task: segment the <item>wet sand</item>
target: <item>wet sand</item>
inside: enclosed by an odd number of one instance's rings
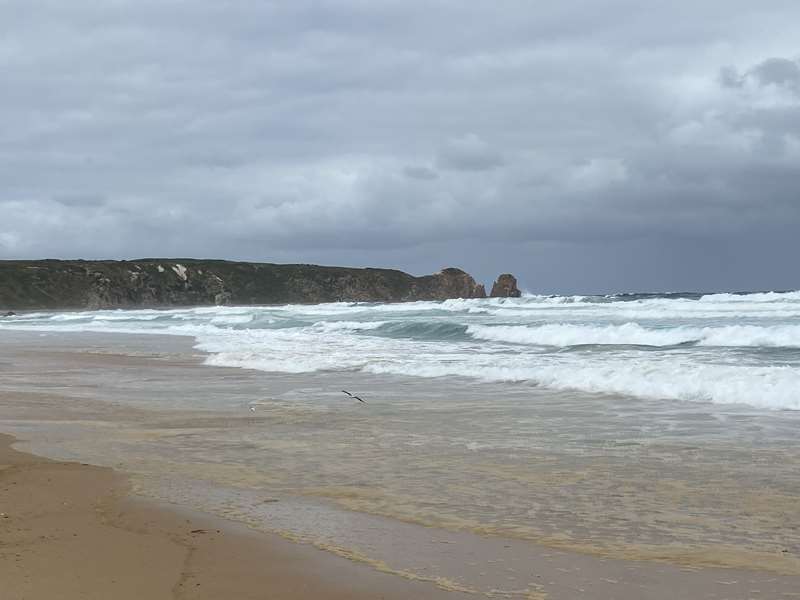
[[[243,420],[264,432],[280,424],[269,416],[251,416],[246,404],[272,375],[202,366],[184,353],[185,341],[162,343],[150,338],[61,336],[40,338],[0,335],[0,431],[14,431],[24,448],[44,454],[114,465],[118,470],[49,460],[10,450],[5,436],[0,460],[0,554],[0,582],[9,582],[10,600],[45,598],[430,598],[478,597],[579,600],[800,598],[795,547],[779,545],[756,565],[752,552],[724,559],[739,568],[716,568],[721,557],[707,554],[672,556],[669,546],[651,547],[649,555],[640,548],[627,559],[561,549],[517,539],[436,528],[311,504],[306,508],[299,497],[281,496],[280,502],[265,504],[262,525],[240,518],[256,529],[276,530],[281,511],[306,519],[313,529],[335,524],[352,546],[363,547],[375,561],[331,547],[326,553],[309,544],[297,544],[273,534],[253,530],[232,521],[189,511],[191,491],[178,508],[130,495],[132,485],[157,464],[147,452],[156,451],[170,480],[191,476],[194,454],[179,458],[171,453],[186,452],[186,445],[161,445],[198,432],[207,447],[221,427],[232,426],[241,433]],[[200,401],[199,389],[213,389],[214,381],[222,382],[237,410],[205,412],[198,406],[165,412],[149,403],[155,391]],[[413,574],[431,573],[427,581],[410,580],[394,566],[414,563]],[[91,351],[79,349],[80,339],[93,342]],[[206,474],[214,465],[204,461],[197,470]],[[277,470],[286,466],[269,460],[264,466]],[[488,580],[494,575],[503,575],[502,587]],[[216,443],[214,452],[223,452],[226,446]],[[604,517],[599,503],[596,516]]]
[[[267,534],[257,533],[211,517],[174,509],[129,497],[126,479],[111,469],[76,463],[55,461],[12,450],[12,437],[0,434],[0,577],[3,600],[85,600],[232,599],[296,598],[345,599],[460,598],[463,594],[444,592],[423,583],[403,580],[302,545],[295,544]]]
[[[301,599],[452,599],[476,597],[475,593],[441,589],[430,582],[409,581],[273,535],[252,531],[228,521],[131,497],[126,478],[111,469],[84,464],[51,460],[11,449],[14,438],[0,433],[0,575],[4,600],[87,600],[192,599],[196,600]],[[691,599],[799,598],[800,594],[774,577],[763,578],[746,571],[680,569],[630,561],[621,565],[548,550],[534,563],[519,565],[520,571],[529,569],[541,582],[523,590],[482,594],[494,598],[518,597],[533,600],[582,598],[629,600],[670,598]],[[507,555],[512,547],[497,539],[496,557]],[[464,542],[455,535],[449,543]]]

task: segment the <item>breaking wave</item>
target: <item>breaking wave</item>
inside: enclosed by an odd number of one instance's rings
[[[717,327],[699,327],[646,328],[632,321],[623,324],[599,326],[562,323],[533,326],[502,326],[470,325],[466,332],[477,339],[518,344],[527,344],[563,347],[581,345],[618,345],[673,346],[692,344],[703,346],[738,347],[800,347],[800,325],[769,326],[765,327],[750,325],[732,325]]]
[[[0,320],[0,329],[183,335],[195,338],[198,349],[208,353],[207,364],[282,372],[353,371],[421,377],[467,377],[481,380],[522,382],[546,388],[667,400],[745,404],[762,408],[800,410],[800,292],[763,292],[751,294],[627,294],[612,296],[527,296],[515,299],[454,300],[397,304],[349,303],[247,307],[213,307],[161,310],[130,310],[28,313]]]

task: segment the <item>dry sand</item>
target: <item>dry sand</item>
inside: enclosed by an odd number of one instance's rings
[[[149,600],[170,599],[225,600],[318,598],[341,599],[460,598],[462,594],[443,592],[428,584],[403,580],[302,545],[293,544],[275,536],[250,532],[205,516],[186,513],[127,497],[126,479],[109,469],[82,464],[52,461],[11,449],[12,438],[0,433],[0,588],[1,600]]]

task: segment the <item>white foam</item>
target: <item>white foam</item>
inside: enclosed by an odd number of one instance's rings
[[[249,314],[227,314],[225,315],[213,316],[209,322],[214,325],[236,325],[249,323],[253,321],[255,315]]]
[[[248,307],[208,307],[162,310],[112,310],[59,313],[37,312],[0,320],[0,329],[181,335],[195,337],[199,349],[208,353],[207,364],[293,373],[327,370],[356,370],[426,377],[459,376],[498,381],[522,381],[551,388],[689,401],[746,403],[758,407],[800,409],[800,312],[800,292],[768,293],[745,296],[716,294],[693,299],[653,298],[619,301],[596,297],[527,296],[514,299],[455,300],[396,304],[350,303]],[[579,348],[566,352],[561,349],[586,345],[604,348]]]
[[[579,391],[593,393],[630,395],[642,398],[708,402],[720,404],[736,403],[771,409],[800,409],[800,370],[784,367],[767,367],[763,368],[694,364],[679,360],[660,363],[633,360],[590,363],[585,360],[573,360],[558,364],[535,366],[500,366],[433,363],[416,363],[368,365],[368,372],[425,377],[460,376],[477,378],[489,381],[529,382],[554,389]]]
[[[374,321],[370,322],[356,321],[321,321],[313,323],[312,327],[317,331],[323,332],[350,331],[367,331],[377,329],[386,324],[386,321]]]
[[[776,302],[800,302],[800,291],[778,292],[772,291],[768,292],[745,294],[734,294],[726,293],[710,294],[702,296],[699,300],[701,302],[743,302],[750,303],[759,302],[757,303],[767,302],[771,303]]]
[[[627,345],[672,346],[689,343],[695,343],[701,346],[745,347],[800,347],[800,325],[786,325],[769,327],[736,325],[717,327],[702,327],[645,328],[633,321],[619,325],[592,326],[563,323],[534,326],[498,326],[470,325],[466,332],[478,339],[500,342],[564,347],[582,345]]]

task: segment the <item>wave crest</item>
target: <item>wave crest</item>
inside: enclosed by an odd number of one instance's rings
[[[663,347],[693,344],[700,346],[739,347],[800,347],[800,325],[763,326],[745,325],[733,325],[717,327],[702,327],[646,328],[634,322],[628,322],[620,325],[612,324],[602,326],[562,323],[533,326],[519,325],[469,325],[467,333],[477,339],[505,343],[562,347],[585,345],[633,345]]]

